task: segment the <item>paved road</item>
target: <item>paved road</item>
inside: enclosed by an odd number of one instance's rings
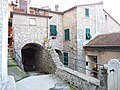
[[[22,80],[17,82],[16,85],[17,90],[48,90],[53,87],[55,87],[53,86],[57,83],[65,83],[57,77],[53,75],[49,74],[51,75],[46,75],[32,76],[26,78]]]

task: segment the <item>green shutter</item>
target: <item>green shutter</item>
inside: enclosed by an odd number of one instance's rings
[[[88,33],[90,33],[90,29],[88,28],[86,28],[86,33],[90,34]]]
[[[91,38],[90,29],[88,28],[86,28],[86,40],[90,40]]]
[[[56,36],[57,34],[57,29],[56,25],[50,25],[50,36]]]
[[[70,37],[69,33],[69,29],[65,29],[65,40],[69,40],[69,35]]]
[[[68,65],[68,53],[64,53],[64,65]]]
[[[89,9],[87,8],[85,8],[85,16],[89,17]]]

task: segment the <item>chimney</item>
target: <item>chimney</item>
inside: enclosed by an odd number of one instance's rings
[[[59,6],[60,5],[55,5],[55,11],[58,12]]]
[[[16,0],[16,3],[18,3],[18,0]]]
[[[20,2],[19,3],[20,9],[24,10],[25,13],[27,13],[27,11],[28,5],[26,0],[19,0]]]

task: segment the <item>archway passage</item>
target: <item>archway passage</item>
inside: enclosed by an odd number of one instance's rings
[[[24,69],[26,72],[35,71],[40,71],[40,65],[42,57],[42,53],[43,47],[41,45],[34,43],[28,43],[30,44],[26,44],[22,49],[22,61],[24,68]]]

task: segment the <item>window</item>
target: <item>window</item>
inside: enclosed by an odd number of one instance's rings
[[[50,25],[50,36],[57,36],[57,29],[56,25]]]
[[[68,65],[68,53],[64,53],[64,65]]]
[[[90,29],[88,28],[86,28],[86,40],[90,40],[91,38]]]
[[[107,20],[107,15],[105,15],[105,19]]]
[[[30,18],[29,20],[29,24],[32,25],[36,25],[36,19],[34,18]]]
[[[85,8],[85,16],[88,17],[89,17],[89,9],[87,8]]]
[[[70,39],[69,35],[70,37],[69,33],[69,29],[65,29],[64,33],[65,31],[65,38],[64,36],[65,40],[69,40]]]

